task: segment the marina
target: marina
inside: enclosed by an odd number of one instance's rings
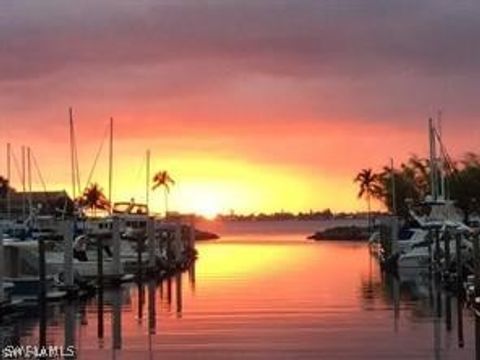
[[[84,360],[99,359],[138,360],[480,360],[480,103],[477,98],[480,91],[480,1],[297,0],[225,1],[87,0],[79,2],[14,0],[0,3],[0,359]]]
[[[403,280],[383,273],[365,243],[331,242],[314,242],[305,240],[305,233],[298,231],[298,227],[322,227],[336,224],[331,222],[307,224],[279,224],[285,231],[272,233],[261,231],[269,225],[245,226],[250,235],[241,234],[235,224],[225,230],[225,239],[198,244],[199,259],[183,273],[160,280],[126,284],[118,288],[105,290],[101,307],[97,298],[48,305],[46,322],[42,330],[37,317],[2,325],[2,332],[17,343],[37,344],[43,330],[48,344],[75,344],[79,358],[98,359],[108,358],[129,359],[141,358],[196,359],[237,359],[284,358],[313,359],[323,358],[342,359],[361,358],[398,359],[413,358],[446,359],[470,359],[475,357],[475,320],[473,315],[457,297],[430,282],[417,278]]]

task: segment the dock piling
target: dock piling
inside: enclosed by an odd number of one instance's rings
[[[97,315],[97,335],[99,339],[103,339],[104,335],[104,319],[103,315],[104,309],[104,292],[103,269],[103,240],[100,236],[97,239],[97,280],[98,292]]]
[[[398,250],[398,242],[399,224],[398,217],[394,216],[391,219],[391,254],[395,254]]]
[[[149,331],[149,335],[153,335],[156,334],[156,291],[155,282],[154,280],[150,280],[148,284],[148,307],[149,307],[148,311],[149,325],[148,327]]]
[[[46,291],[46,274],[45,251],[45,242],[41,236],[38,240],[39,264],[39,308],[40,312],[39,331],[39,347],[45,347],[47,342],[47,338],[46,334],[47,328],[47,320]]]
[[[114,216],[112,220],[112,230],[113,252],[113,264],[114,276],[115,280],[119,280],[122,276],[121,261],[121,249],[120,228],[119,217]]]
[[[475,235],[473,238],[474,261],[474,305],[475,309],[478,309],[478,305],[477,300],[480,294],[480,250],[479,237]]]
[[[142,278],[142,251],[143,249],[142,238],[143,237],[139,236],[137,238],[137,250],[136,248],[137,254],[137,280],[140,282]]]
[[[445,323],[447,332],[450,332],[452,329],[452,308],[451,297],[450,293],[446,293],[445,296]]]
[[[39,264],[38,263],[39,273],[39,295],[40,301],[45,301],[46,297],[46,273],[45,250],[45,241],[41,236],[38,240],[38,250],[39,256],[38,260]]]
[[[63,222],[64,253],[64,270],[63,268],[64,276],[64,283],[67,291],[72,291],[74,285],[73,262],[73,242],[74,234],[73,223],[68,220]]]
[[[460,296],[462,286],[463,268],[463,262],[461,250],[461,244],[462,238],[460,232],[455,235],[456,267],[456,284],[457,294],[459,294]]]
[[[440,270],[441,248],[440,250],[440,234],[438,229],[435,229],[434,232],[435,248],[434,255],[434,259],[435,273],[438,274]]]
[[[450,240],[451,236],[450,232],[447,230],[446,230],[443,235],[444,240],[445,256],[445,265],[444,269],[446,274],[448,275],[450,270],[451,262]]]
[[[183,297],[182,290],[183,292],[182,285],[182,275],[179,271],[176,275],[175,279],[176,301],[176,308],[177,318],[181,318],[182,317],[183,303]]]
[[[460,292],[457,296],[457,330],[458,344],[459,348],[463,348],[465,345],[464,337],[463,320],[463,300],[460,294]]]
[[[153,270],[155,267],[155,226],[154,219],[153,217],[149,217],[147,223],[147,234],[148,254],[149,258],[148,265],[150,270]]]
[[[122,313],[121,309],[122,303],[122,296],[121,289],[115,290],[118,291],[113,298],[112,315],[112,347],[114,350],[120,350],[122,347]]]
[[[4,259],[3,238],[3,230],[4,229],[0,228],[0,306],[5,301],[4,280],[4,265],[5,261]]]
[[[64,311],[64,341],[65,349],[75,346],[75,336],[76,324],[77,320],[76,319],[76,312],[75,314],[76,307],[73,302],[69,301],[65,306]]]

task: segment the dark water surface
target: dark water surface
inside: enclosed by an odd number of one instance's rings
[[[366,245],[354,243],[308,242],[300,231],[282,230],[281,234],[268,230],[263,235],[258,231],[233,232],[223,240],[198,244],[199,258],[192,270],[161,283],[131,284],[119,289],[104,292],[103,339],[98,338],[99,322],[97,300],[48,306],[47,339],[49,344],[61,345],[74,342],[80,359],[374,359],[474,359],[474,321],[470,311],[459,306],[455,298],[439,291],[431,283],[401,283],[396,279],[382,276]],[[35,314],[2,326],[3,336],[17,341],[21,344],[37,344],[39,337],[39,314]],[[458,318],[458,309],[464,311]]]

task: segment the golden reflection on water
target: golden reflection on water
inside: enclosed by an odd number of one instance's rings
[[[257,300],[267,299],[298,302],[319,307],[331,303],[351,306],[355,305],[359,280],[365,273],[366,258],[364,248],[356,246],[343,246],[339,244],[315,244],[304,242],[271,242],[257,243],[227,242],[226,243],[204,244],[199,248],[200,254],[196,270],[200,290],[197,295],[213,297],[217,307],[220,301],[225,302],[221,305],[227,309],[231,306],[247,307]],[[280,304],[269,304],[271,310],[275,310]],[[238,299],[232,296],[240,292]]]
[[[462,350],[455,347],[455,332],[447,333],[439,329],[431,315],[428,299],[416,300],[404,294],[404,288],[394,281],[382,277],[365,244],[347,243],[294,241],[272,238],[243,241],[232,239],[198,244],[199,258],[194,267],[182,274],[157,283],[153,282],[125,285],[122,289],[105,291],[104,317],[105,337],[98,340],[98,319],[96,299],[91,299],[85,304],[76,304],[77,318],[73,326],[80,359],[101,359],[108,357],[123,359],[289,359],[356,359],[379,358],[404,359],[409,357],[428,358],[440,353],[446,359],[466,359],[472,356],[471,330],[466,329],[467,348]],[[62,310],[57,309],[49,323],[49,341],[60,344],[69,332]],[[35,327],[22,340],[35,343],[37,336]],[[396,290],[398,300],[393,298]]]

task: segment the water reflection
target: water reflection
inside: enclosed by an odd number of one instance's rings
[[[474,327],[479,325],[455,294],[447,293],[426,274],[403,273],[398,277],[382,274],[364,244],[341,243],[275,242],[225,241],[198,245],[199,259],[194,268],[164,280],[127,284],[118,289],[105,289],[93,299],[56,305],[57,312],[46,311],[32,324],[16,321],[21,344],[47,341],[57,344],[76,344],[79,359],[103,359],[107,357],[126,359],[160,358],[171,359],[302,359],[335,358],[352,359],[379,358],[400,359],[411,358],[471,359],[475,353]]]
[[[112,347],[114,350],[114,354],[116,353],[115,350],[120,350],[122,347],[122,294],[121,290],[116,290],[114,294],[112,301],[112,321],[111,319],[112,327],[112,331],[113,337]]]
[[[149,325],[148,329],[149,335],[155,335],[156,333],[156,284],[155,280],[150,280],[148,284],[148,296],[149,300],[148,301],[149,309],[148,313]]]
[[[195,291],[196,275],[195,270],[196,264],[194,261],[188,270],[189,280],[191,291],[193,294]]]
[[[182,316],[183,301],[182,298],[182,274],[178,273],[175,278],[176,296],[176,310],[177,318],[181,318]]]
[[[137,284],[137,292],[138,296],[137,309],[137,318],[139,323],[142,323],[143,317],[144,308],[145,300],[145,289],[144,285],[142,281],[138,281]]]
[[[72,346],[76,346],[75,338],[75,334],[77,326],[76,321],[76,306],[74,302],[68,300],[64,307],[64,348],[66,349]]]

